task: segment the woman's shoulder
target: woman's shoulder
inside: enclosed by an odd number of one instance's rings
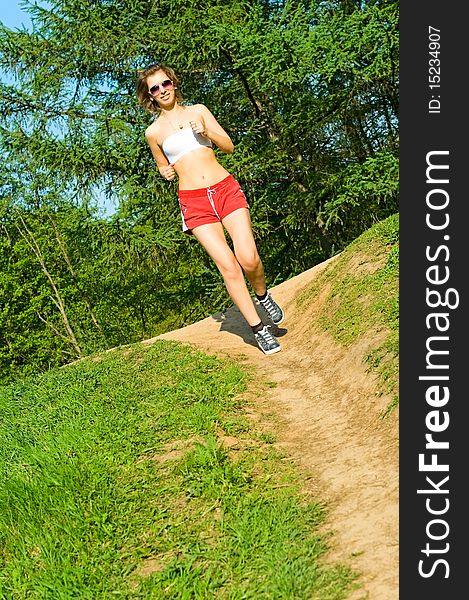
[[[146,128],[145,133],[145,137],[148,139],[155,139],[159,136],[160,124],[158,123],[159,117],[152,121],[152,123]]]
[[[179,105],[182,110],[187,114],[192,113],[204,105],[198,104],[190,104],[185,102]]]
[[[202,104],[203,103],[200,103],[193,105],[194,110],[196,110],[202,112],[206,112],[209,110],[206,105]]]
[[[209,110],[208,109],[204,104],[200,103],[197,103],[193,104],[184,104],[183,106],[184,110],[188,112],[189,113],[199,113],[205,111]]]

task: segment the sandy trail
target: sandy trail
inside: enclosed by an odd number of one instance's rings
[[[327,530],[333,532],[329,559],[341,561],[362,573],[360,581],[361,588],[350,595],[348,600],[394,600],[398,597],[398,410],[394,411],[386,420],[380,419],[380,413],[391,399],[377,396],[375,379],[366,370],[362,360],[364,344],[373,344],[373,339],[361,343],[361,347],[344,350],[323,333],[312,333],[310,325],[314,315],[300,311],[296,306],[295,298],[331,261],[327,261],[271,289],[272,294],[285,310],[287,320],[275,331],[283,350],[268,357],[259,350],[246,323],[235,306],[179,330],[166,333],[145,343],[151,343],[156,339],[170,339],[189,343],[212,354],[239,358],[253,366],[264,380],[276,382],[250,410],[250,416],[260,420],[273,412],[280,424],[275,434],[279,444],[293,459],[307,476],[316,498],[326,503],[329,508]]]

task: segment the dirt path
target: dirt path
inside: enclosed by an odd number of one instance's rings
[[[281,424],[276,434],[279,443],[306,474],[316,498],[325,501],[329,508],[327,530],[332,532],[330,559],[343,561],[362,573],[361,588],[350,595],[349,600],[398,600],[398,410],[384,421],[378,417],[390,399],[376,395],[374,378],[367,373],[362,361],[363,345],[373,340],[361,341],[361,348],[344,351],[323,333],[311,335],[310,323],[314,315],[296,309],[295,296],[331,261],[327,261],[273,288],[273,296],[285,308],[286,320],[277,331],[283,351],[270,356],[263,355],[252,340],[250,330],[238,310],[234,307],[179,330],[164,334],[158,337],[190,343],[213,354],[238,356],[256,368],[260,377],[275,383],[253,409],[253,417],[260,420],[268,413],[274,413]]]

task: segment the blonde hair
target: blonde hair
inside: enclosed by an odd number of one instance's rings
[[[172,82],[175,88],[175,93],[177,101],[182,101],[183,99],[179,89],[180,82],[176,74],[173,69],[161,63],[154,63],[139,71],[136,86],[136,90],[138,102],[144,109],[153,114],[159,113],[160,109],[156,100],[149,95],[147,80],[150,76],[159,71],[163,71]]]

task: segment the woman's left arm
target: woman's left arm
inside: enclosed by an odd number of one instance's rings
[[[230,137],[220,125],[214,116],[206,106],[202,104],[199,104],[194,107],[201,116],[201,120],[191,120],[190,123],[193,130],[194,131],[209,138],[219,149],[226,153],[231,154],[234,150],[234,145]]]

